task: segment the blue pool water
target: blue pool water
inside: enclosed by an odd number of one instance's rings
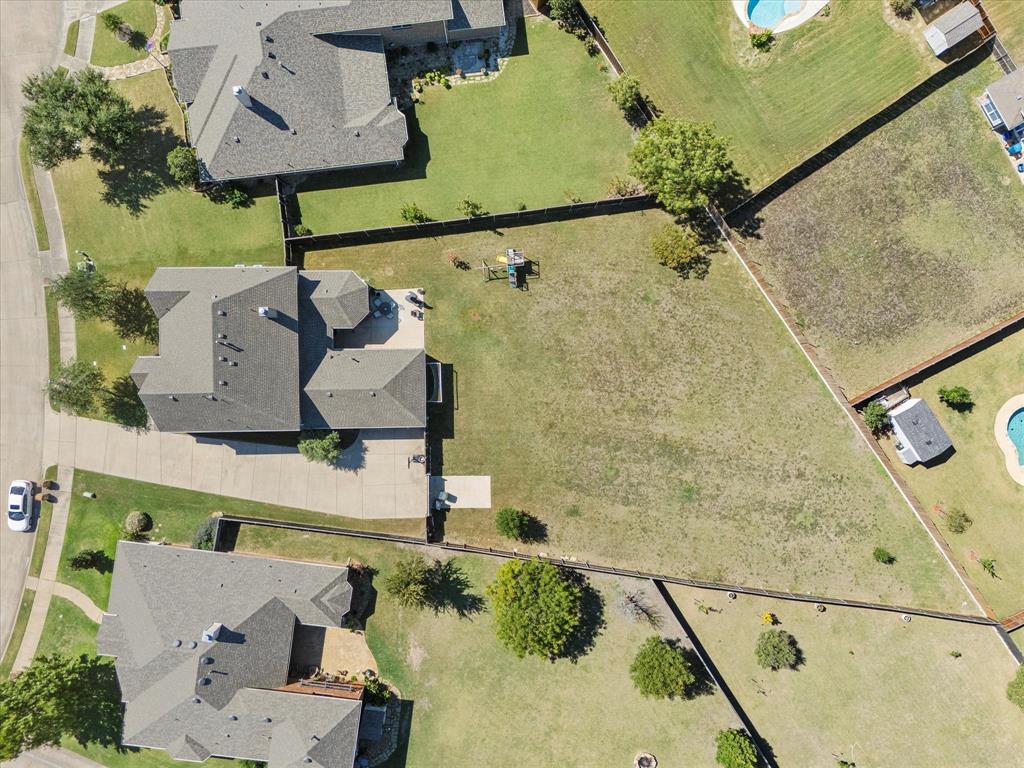
[[[1019,464],[1024,466],[1024,407],[1013,413],[1010,418],[1008,423],[1007,430],[1010,438],[1016,448]]]
[[[767,29],[772,29],[786,16],[797,12],[803,8],[806,0],[749,0],[747,8],[748,16],[752,23],[759,27]]]

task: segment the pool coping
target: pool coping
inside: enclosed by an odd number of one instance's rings
[[[997,412],[994,427],[994,433],[996,441],[1004,455],[1006,468],[1012,479],[1024,487],[1024,465],[1020,465],[1016,447],[1010,439],[1008,432],[1008,423],[1011,415],[1017,411],[1024,408],[1024,394],[1020,394],[1010,398]]]
[[[798,13],[785,17],[778,25],[771,29],[774,34],[790,30],[806,22],[815,16],[828,4],[829,0],[805,0],[805,6]],[[761,29],[753,24],[749,18],[747,11],[749,0],[732,0],[731,4],[735,13],[748,30]]]

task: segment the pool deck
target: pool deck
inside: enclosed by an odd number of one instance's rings
[[[1024,487],[1024,465],[1021,466],[1016,447],[1011,440],[1008,433],[1008,425],[1011,415],[1020,409],[1024,408],[1024,393],[1010,398],[998,411],[995,419],[994,430],[995,439],[1004,454],[1006,468],[1012,479]]]
[[[804,23],[815,16],[828,4],[828,0],[806,0],[804,7],[797,13],[783,18],[771,31],[777,33],[788,31]],[[743,24],[749,29],[754,27],[748,16],[747,11],[749,0],[732,0],[732,7]]]

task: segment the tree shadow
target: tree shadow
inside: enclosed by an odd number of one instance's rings
[[[108,574],[113,572],[114,560],[105,551],[97,551],[94,555],[92,561],[92,568],[100,574]]]
[[[148,413],[138,394],[137,386],[130,376],[126,375],[113,380],[109,387],[101,391],[101,399],[105,413],[124,428],[138,432],[148,431]]]
[[[582,596],[580,613],[581,621],[566,644],[560,657],[567,659],[574,663],[591,651],[606,624],[604,613],[604,599],[600,592],[591,585],[584,575],[577,571],[565,569],[562,573],[567,581],[577,586],[581,591]]]
[[[110,157],[108,167],[98,170],[98,176],[103,186],[101,198],[106,204],[126,209],[131,216],[138,216],[148,208],[147,202],[167,189],[178,185],[167,169],[166,158],[171,149],[180,144],[180,139],[164,122],[167,114],[147,104],[136,111],[136,119],[140,127],[139,135],[134,145],[116,162]]]
[[[520,540],[525,543],[545,543],[548,539],[548,529],[547,524],[533,515],[526,513],[527,520],[525,529]]]
[[[85,667],[81,676],[76,678],[75,685],[76,694],[70,698],[70,710],[68,720],[68,731],[81,745],[96,744],[103,746],[115,746],[121,751],[120,741],[123,719],[123,710],[120,690],[114,666],[111,660],[81,655]]]
[[[349,566],[349,581],[353,590],[349,613],[345,617],[346,626],[354,626],[365,629],[368,620],[375,612],[378,591],[372,582],[378,573],[377,569],[365,564],[354,564]]]
[[[469,591],[473,584],[455,560],[442,561],[436,560],[428,572],[427,603],[436,614],[454,613],[460,618],[468,618],[482,611],[486,605],[482,596]]]
[[[690,700],[702,696],[713,695],[718,689],[696,651],[689,647],[680,647],[679,641],[673,639],[666,641],[675,648],[679,648],[689,667],[695,679],[693,683],[685,687],[682,698],[686,700]]]

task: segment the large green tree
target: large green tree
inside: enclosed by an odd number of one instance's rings
[[[686,691],[696,680],[686,657],[679,646],[655,635],[648,638],[638,652],[630,668],[630,674],[636,688],[644,697],[669,698],[685,695]]]
[[[99,272],[93,269],[73,268],[68,273],[54,278],[50,287],[51,292],[58,302],[71,312],[79,320],[98,318],[103,316],[111,287],[109,281]]]
[[[511,560],[502,565],[495,580],[487,589],[487,595],[492,601],[497,638],[520,658],[528,654],[554,658],[564,653],[572,636],[581,623],[582,590],[579,585],[568,579],[557,566],[537,560]]]
[[[766,669],[777,670],[784,668],[795,668],[799,661],[799,650],[795,638],[783,630],[764,630],[759,637],[755,649],[755,654],[759,664]]]
[[[662,265],[670,267],[686,279],[692,275],[702,279],[708,274],[710,261],[700,243],[697,235],[691,227],[684,225],[666,224],[653,235],[651,241],[651,251]]]
[[[662,115],[644,126],[630,152],[631,174],[641,181],[646,189],[656,194],[658,201],[670,212],[681,215],[693,208],[705,205],[709,200],[733,175],[733,167],[728,155],[728,141],[714,133],[711,124],[687,121]]]
[[[97,396],[103,387],[104,379],[101,371],[84,360],[72,360],[60,366],[55,376],[48,380],[46,390],[53,407],[75,415],[85,415],[93,406]]]
[[[120,731],[121,704],[112,665],[96,657],[52,655],[37,658],[25,669],[12,678],[0,682],[0,759],[11,760],[24,750],[47,745],[57,745],[68,735],[83,743],[94,742],[110,744]]]
[[[300,433],[300,438],[298,444],[299,451],[308,461],[333,465],[337,460],[341,452],[341,441],[338,432],[331,430],[307,430]]]
[[[757,768],[757,755],[753,742],[745,731],[737,729],[729,729],[718,732],[716,739],[716,762],[724,768]]]
[[[392,570],[384,579],[385,590],[401,605],[408,608],[421,608],[427,606],[430,577],[430,567],[425,559],[417,554],[410,554],[399,559]]]

